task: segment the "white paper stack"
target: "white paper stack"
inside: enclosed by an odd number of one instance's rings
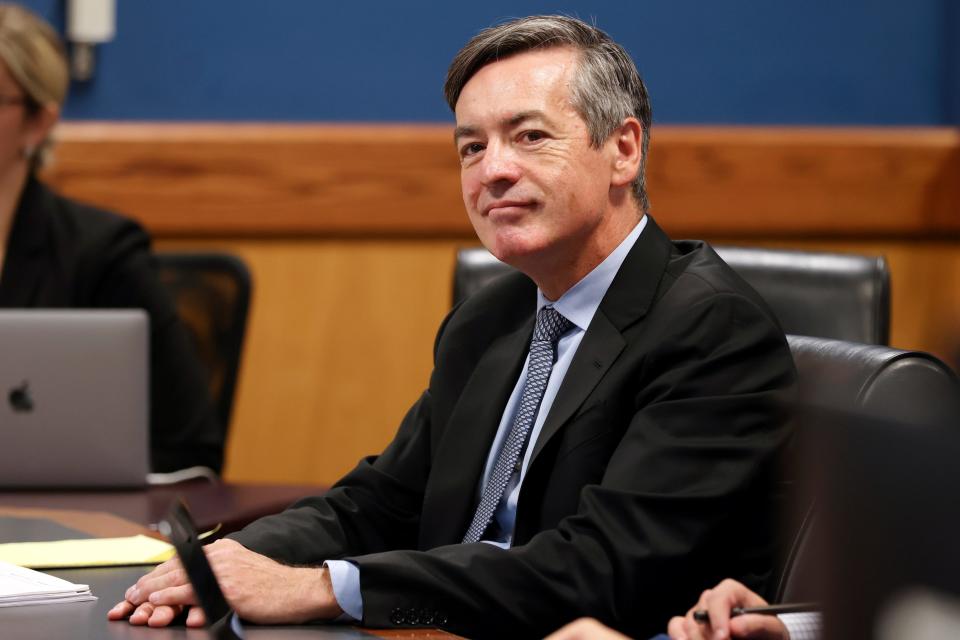
[[[0,561],[0,607],[77,602],[96,600],[87,585],[76,584],[36,571]]]

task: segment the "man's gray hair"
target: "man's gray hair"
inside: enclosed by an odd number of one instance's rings
[[[652,113],[647,90],[630,56],[603,31],[580,20],[564,16],[532,16],[518,19],[483,30],[468,42],[454,58],[448,70],[444,91],[448,105],[454,111],[462,89],[477,71],[489,63],[527,51],[559,47],[570,47],[580,51],[580,56],[571,91],[572,104],[588,126],[592,146],[599,148],[628,117],[636,117],[643,127],[641,145],[642,156],[638,175],[632,184],[633,192],[643,212],[650,210],[645,181],[645,167],[648,150]]]

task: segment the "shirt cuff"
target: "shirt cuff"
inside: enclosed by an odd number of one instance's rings
[[[324,561],[323,566],[328,569],[336,601],[344,613],[337,618],[337,622],[357,622],[362,620],[363,614],[363,604],[360,589],[360,575],[359,567],[349,561],[339,560]]]
[[[820,612],[801,612],[793,613],[781,614],[777,616],[787,629],[790,640],[820,640],[821,636],[821,632],[822,620]]]

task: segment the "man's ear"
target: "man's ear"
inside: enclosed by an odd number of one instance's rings
[[[26,140],[28,145],[34,149],[38,148],[48,137],[54,126],[58,122],[60,115],[60,107],[54,103],[50,103],[43,106],[35,113],[29,116],[27,123]]]
[[[631,184],[639,172],[642,159],[642,144],[643,128],[640,122],[635,118],[629,117],[612,133],[609,142],[612,146],[613,160],[611,183],[614,186],[625,186]]]

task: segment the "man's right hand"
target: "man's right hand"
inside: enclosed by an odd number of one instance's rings
[[[203,548],[226,599],[237,614],[245,620],[260,624],[304,623],[320,619],[334,619],[343,613],[336,600],[327,569],[318,567],[290,567],[245,548],[234,540],[222,539]],[[110,620],[128,619],[131,624],[155,627],[168,625],[188,606],[186,625],[197,627],[205,623],[202,609],[194,606],[197,599],[179,560],[173,559],[160,565],[127,590],[124,601],[119,603],[107,613]]]
[[[735,580],[727,579],[712,589],[704,591],[697,604],[682,617],[678,616],[671,619],[668,626],[668,632],[672,640],[725,640],[729,638],[746,638],[762,640],[789,640],[789,632],[777,616],[752,614],[730,617],[731,610],[736,607],[746,607],[767,606],[766,601]],[[709,616],[709,623],[702,623],[695,620],[693,615],[696,610],[705,610]]]
[[[178,558],[175,557],[157,566],[153,571],[142,577],[125,592],[124,600],[113,607],[108,613],[108,620],[121,620],[128,619],[131,624],[161,627],[169,625],[183,610],[186,605],[195,604],[195,599],[186,574]],[[168,587],[179,587],[190,594],[183,605],[153,605],[148,599],[151,592]],[[193,627],[202,627],[206,621],[200,607],[191,607],[187,614],[186,625]]]

